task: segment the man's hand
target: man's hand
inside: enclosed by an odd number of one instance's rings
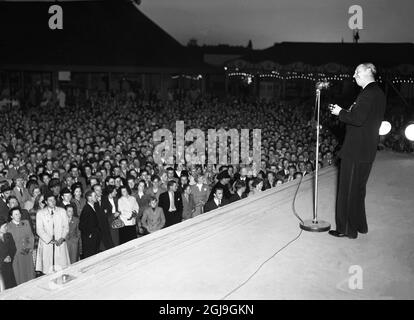
[[[7,256],[4,260],[4,262],[9,263],[12,261],[10,256]]]
[[[340,112],[342,109],[339,105],[335,104],[334,105],[330,105],[330,110],[331,114],[338,116]]]
[[[60,239],[56,241],[56,245],[59,246],[63,243],[65,239],[64,238],[60,238]]]

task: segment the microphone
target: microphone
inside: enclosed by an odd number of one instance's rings
[[[316,83],[316,89],[320,90],[325,89],[326,89],[330,86],[330,82],[326,81],[320,81]]]

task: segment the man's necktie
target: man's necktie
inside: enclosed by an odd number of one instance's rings
[[[20,195],[23,196],[23,193],[21,188],[20,191]]]

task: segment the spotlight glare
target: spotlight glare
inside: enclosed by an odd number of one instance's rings
[[[388,134],[391,130],[392,126],[391,126],[390,122],[386,121],[382,121],[381,125],[379,129],[379,135],[383,136]]]
[[[413,141],[414,141],[414,123],[410,123],[406,128],[404,132],[405,134],[405,136],[408,140]]]

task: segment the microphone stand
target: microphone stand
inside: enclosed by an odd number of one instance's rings
[[[52,239],[53,243],[52,260],[52,271],[55,272],[55,238],[54,221],[54,213],[52,216],[52,222],[53,234]]]
[[[319,152],[319,144],[320,122],[320,99],[321,89],[329,87],[327,83],[317,83],[316,90],[316,97],[315,106],[317,110],[316,133],[316,156],[314,188],[315,191],[314,196],[314,204],[313,219],[304,220],[303,222],[300,222],[300,228],[303,230],[313,232],[324,232],[329,231],[331,226],[328,222],[322,220],[318,220],[317,214],[318,194],[318,176]]]

